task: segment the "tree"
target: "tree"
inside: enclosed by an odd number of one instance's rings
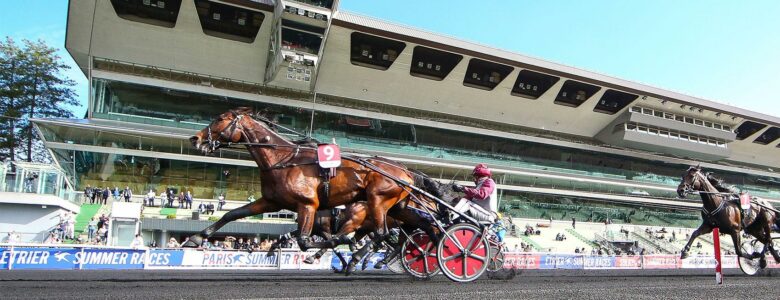
[[[0,128],[0,159],[9,158],[13,160],[19,159],[23,154],[23,159],[29,161],[45,161],[49,158],[33,128],[30,118],[74,118],[73,112],[68,108],[79,106],[74,89],[76,83],[62,74],[69,68],[56,53],[57,49],[48,46],[42,41],[35,42],[24,40],[22,48],[9,38],[4,41],[0,43],[0,114],[2,118]]]

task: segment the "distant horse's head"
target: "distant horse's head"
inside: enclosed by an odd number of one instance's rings
[[[701,168],[698,166],[691,166],[683,175],[677,189],[677,193],[681,198],[685,197],[687,193],[694,191],[705,191],[705,181],[707,181],[707,177],[701,172]]]
[[[252,119],[252,111],[250,108],[242,107],[221,114],[206,127],[190,138],[192,145],[206,154],[211,154],[218,149],[231,143],[238,143],[243,141],[247,141],[245,130],[247,121],[251,121],[255,124],[259,124],[266,129],[271,130],[265,122],[254,122]],[[266,136],[258,142],[266,142],[270,137]]]

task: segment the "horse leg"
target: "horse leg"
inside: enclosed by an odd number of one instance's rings
[[[327,246],[330,242],[320,243],[316,243],[311,240],[311,235],[314,228],[315,218],[317,207],[311,204],[300,204],[297,209],[298,217],[298,230],[301,234],[298,237],[298,245],[302,251],[306,251],[311,248],[322,248]]]
[[[369,235],[370,239],[364,246],[355,253],[353,253],[352,257],[347,267],[346,271],[346,275],[349,275],[355,271],[358,263],[363,260],[364,256],[370,251],[372,250],[373,244],[373,240],[378,237],[375,236]]]
[[[688,252],[693,242],[698,236],[712,232],[712,227],[706,223],[702,223],[691,235],[690,239],[689,240],[682,250],[680,258],[684,259],[688,257]]]
[[[780,256],[777,251],[774,247],[773,240],[771,234],[772,230],[771,228],[771,224],[769,221],[771,218],[767,212],[765,215],[766,222],[763,223],[763,230],[764,236],[763,234],[764,241],[761,242],[765,244],[765,250],[767,247],[774,260],[778,263],[780,263]]]
[[[277,204],[267,201],[262,198],[259,198],[253,202],[232,210],[228,212],[216,222],[203,230],[199,233],[191,236],[187,242],[181,246],[184,247],[194,248],[199,247],[203,244],[203,241],[209,237],[225,225],[235,220],[254,215],[270,212],[274,212],[280,209]]]
[[[741,247],[741,236],[740,232],[736,231],[733,231],[728,233],[731,236],[735,251],[736,255],[739,257],[743,257],[751,260],[757,257],[757,252],[751,253],[743,253]]]
[[[304,263],[309,264],[313,264],[316,260],[321,258],[328,250],[328,248],[323,248],[319,250],[319,251],[312,255],[307,257],[304,261]]]

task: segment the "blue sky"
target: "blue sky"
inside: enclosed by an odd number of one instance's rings
[[[668,0],[640,1],[605,0],[579,1],[548,0],[543,1],[510,0],[452,1],[385,1],[341,0],[342,9],[551,61],[716,101],[780,117],[780,96],[776,91],[780,84],[780,16],[780,1],[759,0],[751,1],[699,0],[674,1]],[[16,38],[42,39],[59,48],[64,46],[67,0],[27,0],[23,10],[8,0],[0,5],[0,35]],[[67,74],[79,82],[78,92],[84,104],[76,115],[81,116],[86,108],[86,79],[77,70]],[[73,62],[63,49],[60,54],[67,62]]]

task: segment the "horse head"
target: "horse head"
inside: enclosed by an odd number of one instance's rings
[[[249,142],[245,129],[249,126],[253,126],[253,124],[260,124],[260,127],[270,132],[274,130],[261,118],[261,122],[254,122],[253,112],[251,108],[241,107],[221,114],[206,127],[198,132],[190,138],[192,145],[206,154],[212,154],[218,149],[232,143]],[[268,142],[270,138],[269,134],[265,136],[257,142]],[[253,123],[246,123],[249,121]]]
[[[707,180],[705,175],[701,172],[701,168],[698,166],[691,166],[687,170],[682,177],[677,189],[677,193],[679,197],[683,198],[689,193],[693,191],[705,191],[705,186],[704,181]]]

